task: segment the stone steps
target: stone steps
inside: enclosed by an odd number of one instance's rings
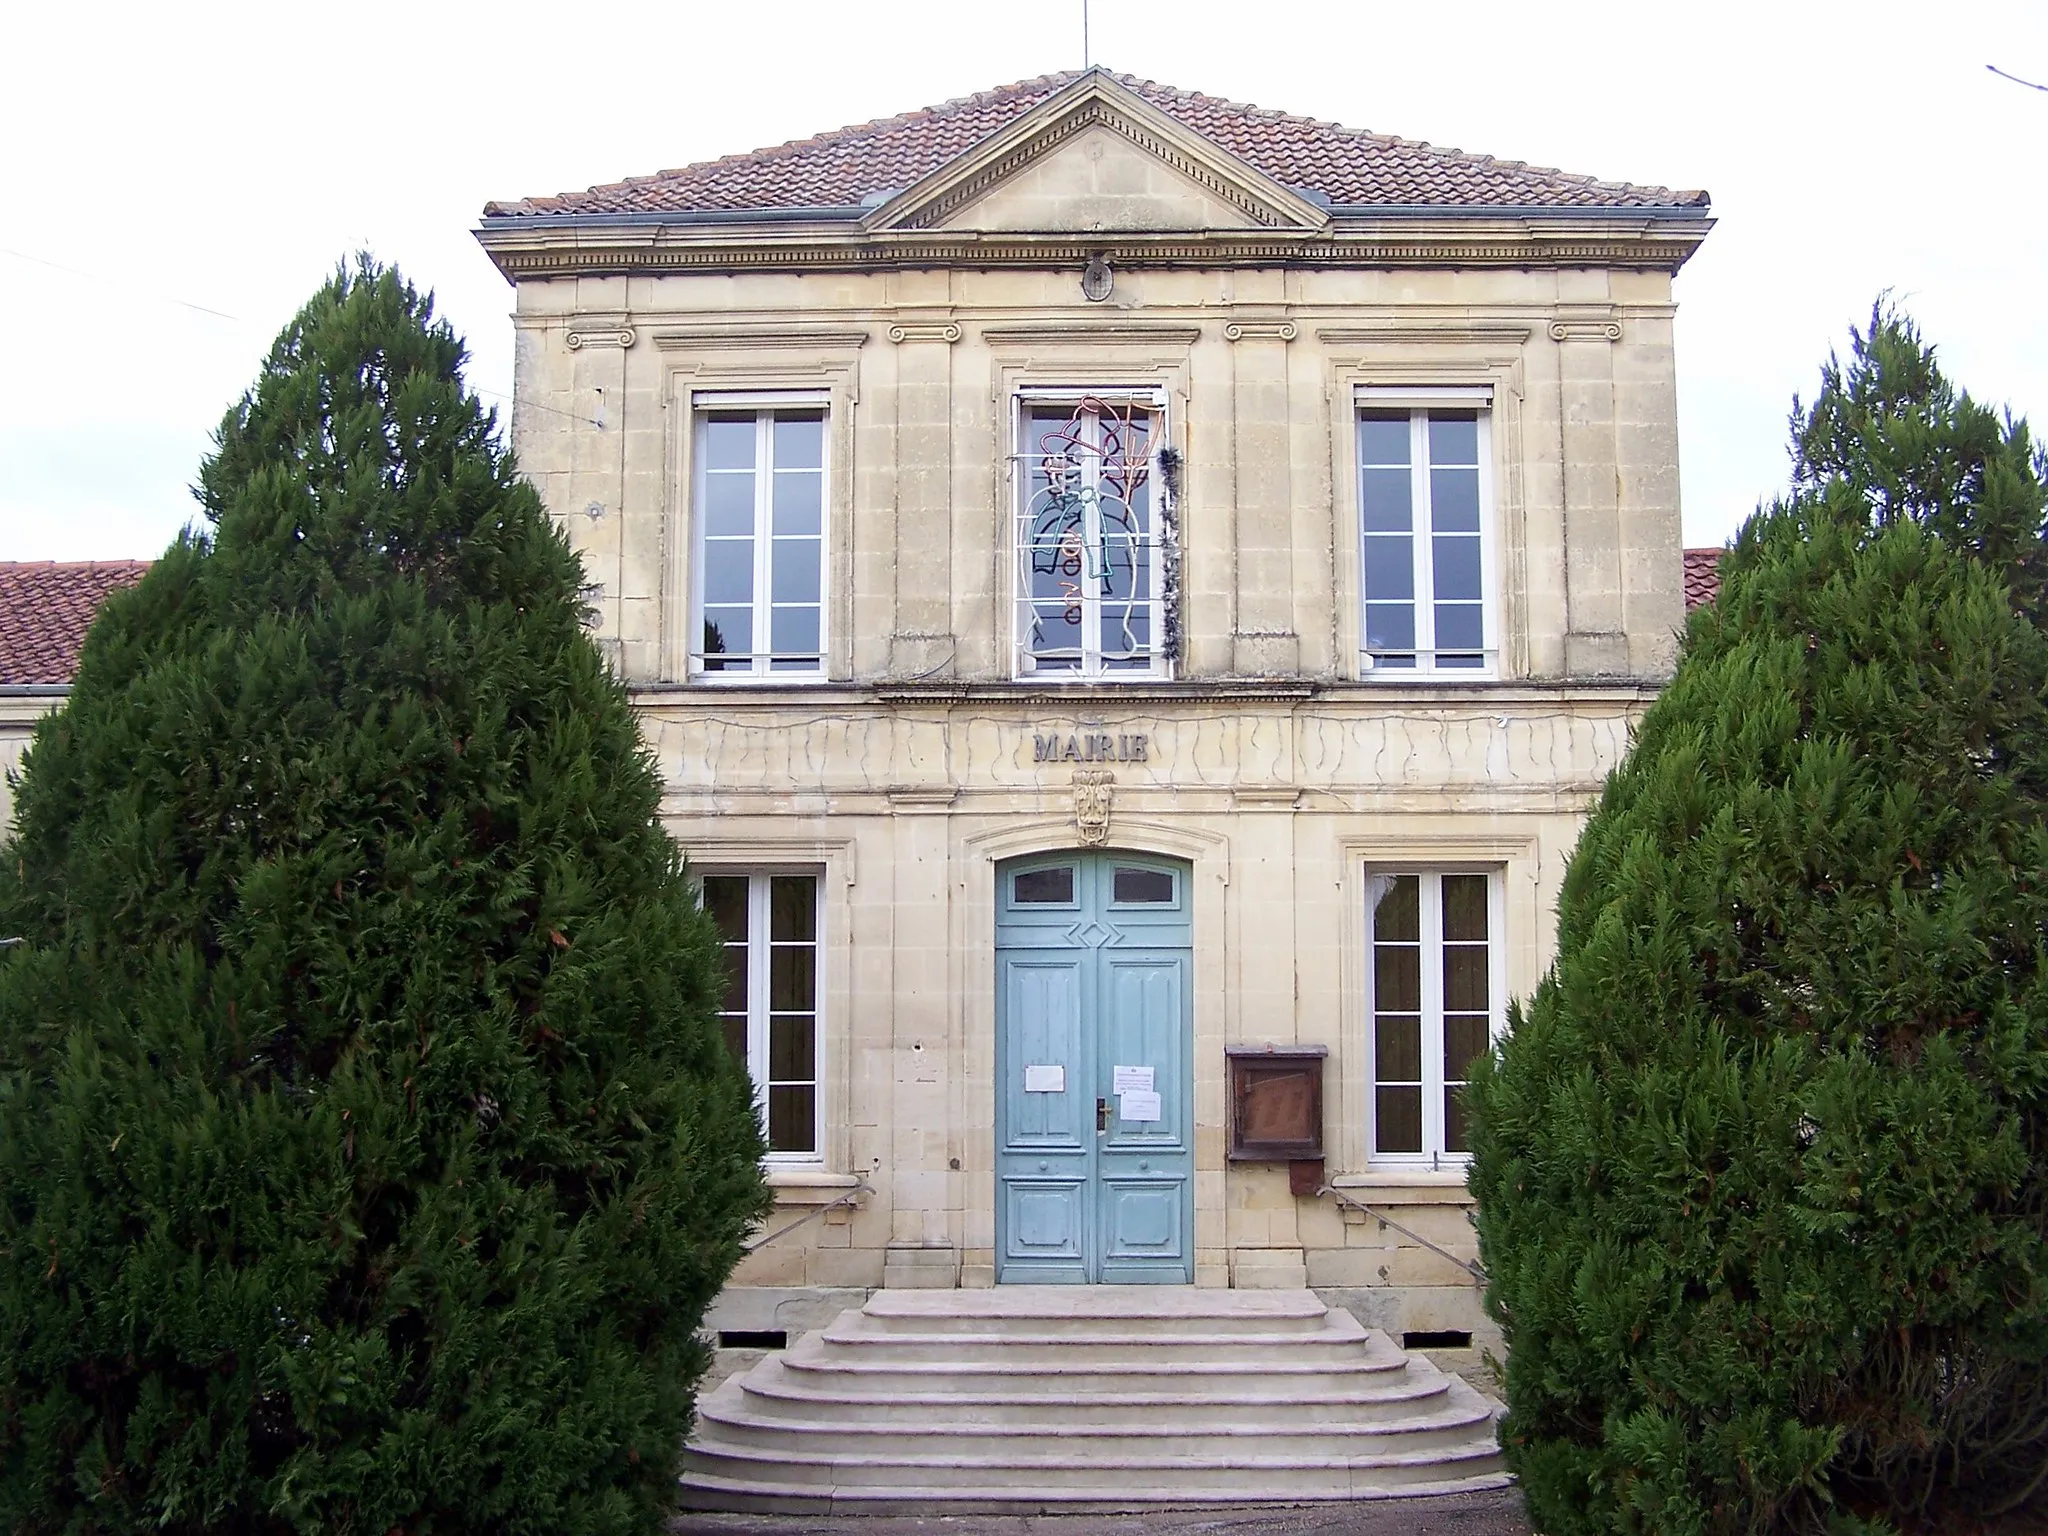
[[[1243,1422],[1280,1408],[1313,1409],[1326,1418],[1365,1422],[1417,1411],[1450,1392],[1448,1379],[1431,1380],[1399,1372],[1390,1382],[1368,1377],[1371,1385],[1358,1389],[1275,1391],[1272,1378],[1244,1371],[1241,1385],[1205,1381],[1201,1393],[1191,1394],[1184,1383],[1175,1391],[1119,1390],[1130,1378],[1104,1378],[1118,1385],[1079,1390],[1059,1375],[1013,1376],[1001,1383],[1008,1391],[921,1391],[919,1382],[900,1383],[895,1390],[866,1390],[854,1385],[815,1386],[771,1357],[742,1384],[743,1396],[771,1401],[783,1416],[832,1420],[853,1413],[868,1421],[923,1423],[936,1416],[960,1423],[1149,1424],[1158,1422],[1162,1410],[1171,1410],[1176,1422],[1202,1426]]]
[[[1506,1481],[1493,1435],[1497,1404],[1306,1292],[1236,1292],[1157,1287],[1010,1287],[987,1291],[884,1291],[703,1398],[681,1481],[687,1507],[794,1512],[1080,1512],[1408,1496],[1496,1487]]]

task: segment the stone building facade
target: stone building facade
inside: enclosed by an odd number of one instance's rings
[[[701,877],[734,959],[727,1027],[760,1086],[780,1225],[831,1206],[747,1258],[722,1304],[734,1327],[776,1327],[848,1287],[1118,1281],[1323,1288],[1396,1333],[1479,1332],[1456,1082],[1549,960],[1555,895],[1584,812],[1672,662],[1683,614],[1671,279],[1710,228],[1705,194],[1607,183],[1343,129],[1099,71],[1049,77],[798,143],[603,188],[488,207],[478,237],[515,289],[517,456],[585,559],[594,631],[629,681],[666,783],[665,817]],[[1270,1140],[1306,1107],[1321,1145]]]

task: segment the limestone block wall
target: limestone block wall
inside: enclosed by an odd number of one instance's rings
[[[1588,269],[1160,270],[1119,271],[1110,301],[1088,304],[1068,270],[675,273],[523,279],[518,286],[514,441],[521,464],[584,556],[601,638],[634,682],[687,678],[692,406],[708,391],[805,389],[829,400],[828,670],[834,679],[995,681],[1012,675],[1010,417],[1017,392],[1041,385],[1158,389],[1167,401],[1168,435],[1185,454],[1183,679],[1292,676],[1338,681],[1359,676],[1356,478],[1352,424],[1360,387],[1490,389],[1503,679],[1657,679],[1669,673],[1682,613],[1671,279],[1661,271]]]
[[[1502,960],[1510,993],[1526,994],[1549,962],[1555,897],[1587,803],[1622,754],[1648,690],[1521,687],[1474,696],[1369,689],[1172,694],[1065,702],[988,688],[967,697],[899,697],[883,712],[865,690],[788,691],[715,703],[656,689],[639,694],[644,729],[667,781],[667,821],[698,869],[815,868],[825,878],[822,1025],[826,1144],[814,1170],[777,1169],[781,1222],[865,1179],[873,1194],[760,1250],[733,1277],[739,1285],[811,1287],[880,1285],[902,1249],[937,1258],[962,1285],[994,1282],[995,866],[1003,858],[1076,845],[1073,764],[1040,759],[1036,739],[1080,723],[1102,735],[1147,736],[1146,761],[1115,762],[1109,846],[1185,858],[1193,868],[1196,1279],[1204,1285],[1302,1283],[1355,1291],[1384,1327],[1484,1331],[1468,1275],[1408,1236],[1330,1201],[1289,1195],[1285,1166],[1228,1162],[1225,1046],[1317,1044],[1329,1049],[1326,1124],[1330,1181],[1461,1257],[1475,1256],[1461,1171],[1372,1167],[1366,1144],[1365,881],[1369,864],[1448,864],[1497,870],[1505,884]]]

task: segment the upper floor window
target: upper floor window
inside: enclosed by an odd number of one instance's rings
[[[1495,669],[1498,647],[1492,573],[1494,568],[1489,417],[1482,400],[1433,397],[1427,400],[1374,391],[1362,400],[1358,421],[1363,606],[1362,663],[1368,675],[1488,675]]]
[[[1161,477],[1162,413],[1158,399],[1150,396],[1074,392],[1043,393],[1020,401],[1018,413],[1016,547],[1017,675],[1087,678],[1157,678],[1166,675],[1172,643],[1172,507]]]
[[[1472,1066],[1502,1028],[1505,1010],[1501,945],[1501,900],[1498,874],[1481,871],[1374,872],[1368,882],[1367,1015],[1370,1031],[1372,1157],[1374,1161],[1438,1166],[1470,1157],[1462,1093]]]
[[[824,675],[825,408],[809,401],[768,399],[710,403],[696,413],[694,516],[694,591],[692,675],[719,679]]]

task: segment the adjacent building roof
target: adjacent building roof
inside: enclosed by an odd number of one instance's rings
[[[147,561],[113,561],[105,562],[0,562],[0,685],[49,685],[70,683],[85,635],[102,602],[111,591],[133,585],[150,566]]]
[[[1725,549],[1714,547],[1683,550],[1683,583],[1685,606],[1688,612],[1713,601],[1717,595],[1719,584],[1718,566]]]
[[[927,108],[776,146],[586,190],[486,205],[484,218],[847,208],[908,188],[1083,77],[1073,70],[1011,84]],[[1706,211],[1707,193],[1605,181],[1381,135],[1103,71],[1108,78],[1277,181],[1340,205],[1378,205],[1406,208],[1685,208]]]

